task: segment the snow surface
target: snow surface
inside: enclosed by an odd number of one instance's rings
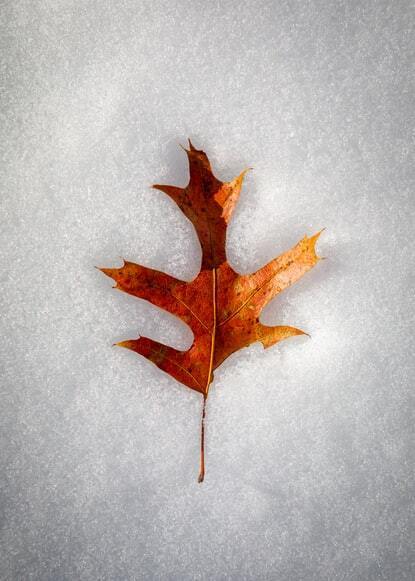
[[[413,411],[414,203],[411,131],[412,111],[413,4],[408,1],[148,1],[10,0],[1,3],[2,131],[1,274],[2,536],[1,578],[9,580],[158,580],[397,581],[414,579],[411,520],[414,516],[412,463]],[[153,182],[186,185],[186,157],[180,146],[189,137],[209,154],[218,176],[226,181],[251,165],[228,236],[229,261],[241,272],[251,272],[307,235],[326,227],[318,251],[328,258],[265,309],[263,322],[292,324],[309,332],[312,338],[294,338],[265,352],[259,343],[234,355],[217,372],[207,409],[207,473],[204,485],[197,485],[201,399],[138,356],[110,345],[117,340],[147,335],[182,349],[190,344],[191,332],[172,317],[132,297],[111,290],[112,282],[92,267],[120,265],[120,256],[189,280],[198,272],[201,252],[192,227],[166,195],[148,188]]]

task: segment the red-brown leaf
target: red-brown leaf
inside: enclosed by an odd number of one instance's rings
[[[213,175],[209,161],[204,151],[196,150],[189,140],[188,156],[190,179],[186,188],[163,185],[152,186],[166,193],[180,208],[195,227],[202,249],[202,264],[200,274],[191,282],[184,282],[161,272],[129,262],[118,268],[101,268],[103,272],[116,282],[115,288],[146,300],[178,317],[192,328],[194,336],[193,344],[188,351],[180,351],[164,345],[145,337],[124,341],[118,345],[132,350],[145,357],[181,383],[203,395],[200,483],[204,477],[204,428],[205,406],[214,371],[228,356],[258,340],[266,348],[284,339],[305,333],[301,330],[287,326],[265,326],[259,322],[260,313],[266,304],[281,291],[294,283],[320,260],[315,251],[315,245],[320,232],[309,238],[305,237],[294,247],[273,260],[253,274],[241,276],[231,268],[226,259],[225,247],[227,226],[238,199],[246,170],[230,182],[222,182]]]

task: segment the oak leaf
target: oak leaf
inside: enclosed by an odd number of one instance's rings
[[[259,322],[259,316],[264,306],[281,291],[294,283],[321,259],[316,255],[315,246],[320,232],[310,237],[304,237],[299,243],[252,274],[241,275],[234,271],[226,259],[225,243],[227,227],[239,197],[246,170],[230,182],[222,182],[213,175],[207,155],[203,151],[195,149],[189,139],[189,150],[185,150],[188,156],[190,177],[188,185],[184,188],[157,184],[152,187],[166,193],[179,207],[194,226],[202,248],[201,271],[192,282],[184,282],[164,273],[127,261],[119,268],[100,268],[103,272],[116,282],[115,288],[150,302],[178,317],[193,330],[194,340],[188,351],[177,350],[146,337],[123,341],[116,344],[144,356],[165,372],[187,387],[200,393],[203,397],[201,428],[201,445],[199,482],[203,481],[205,473],[204,444],[206,402],[213,377],[213,371],[232,353],[257,341],[267,348],[284,339],[305,333],[299,329],[289,326],[266,326]]]

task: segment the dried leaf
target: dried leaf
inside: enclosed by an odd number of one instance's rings
[[[145,357],[185,386],[202,394],[203,400],[201,431],[201,457],[199,482],[203,481],[205,472],[204,453],[204,428],[206,400],[213,377],[213,371],[232,353],[259,340],[267,348],[288,337],[304,334],[301,330],[287,326],[265,326],[259,322],[259,315],[266,304],[281,291],[294,283],[321,259],[316,255],[315,246],[320,232],[311,237],[304,237],[296,246],[273,260],[253,274],[241,275],[235,272],[227,262],[225,249],[226,229],[239,197],[246,169],[231,182],[222,182],[213,175],[208,157],[203,151],[195,149],[189,139],[188,158],[189,162],[190,180],[185,188],[163,185],[152,186],[172,198],[195,227],[202,249],[202,264],[200,274],[192,282],[184,282],[161,272],[126,261],[121,268],[101,268],[102,272],[114,279],[117,289],[146,300],[178,317],[190,327],[194,335],[194,342],[188,351],[180,351],[143,336],[117,344]]]

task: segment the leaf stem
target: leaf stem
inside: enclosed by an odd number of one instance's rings
[[[203,404],[201,422],[201,429],[200,452],[200,470],[198,480],[199,483],[202,483],[204,479],[205,473],[204,449],[205,422],[206,408],[206,404],[207,396],[203,394]]]

